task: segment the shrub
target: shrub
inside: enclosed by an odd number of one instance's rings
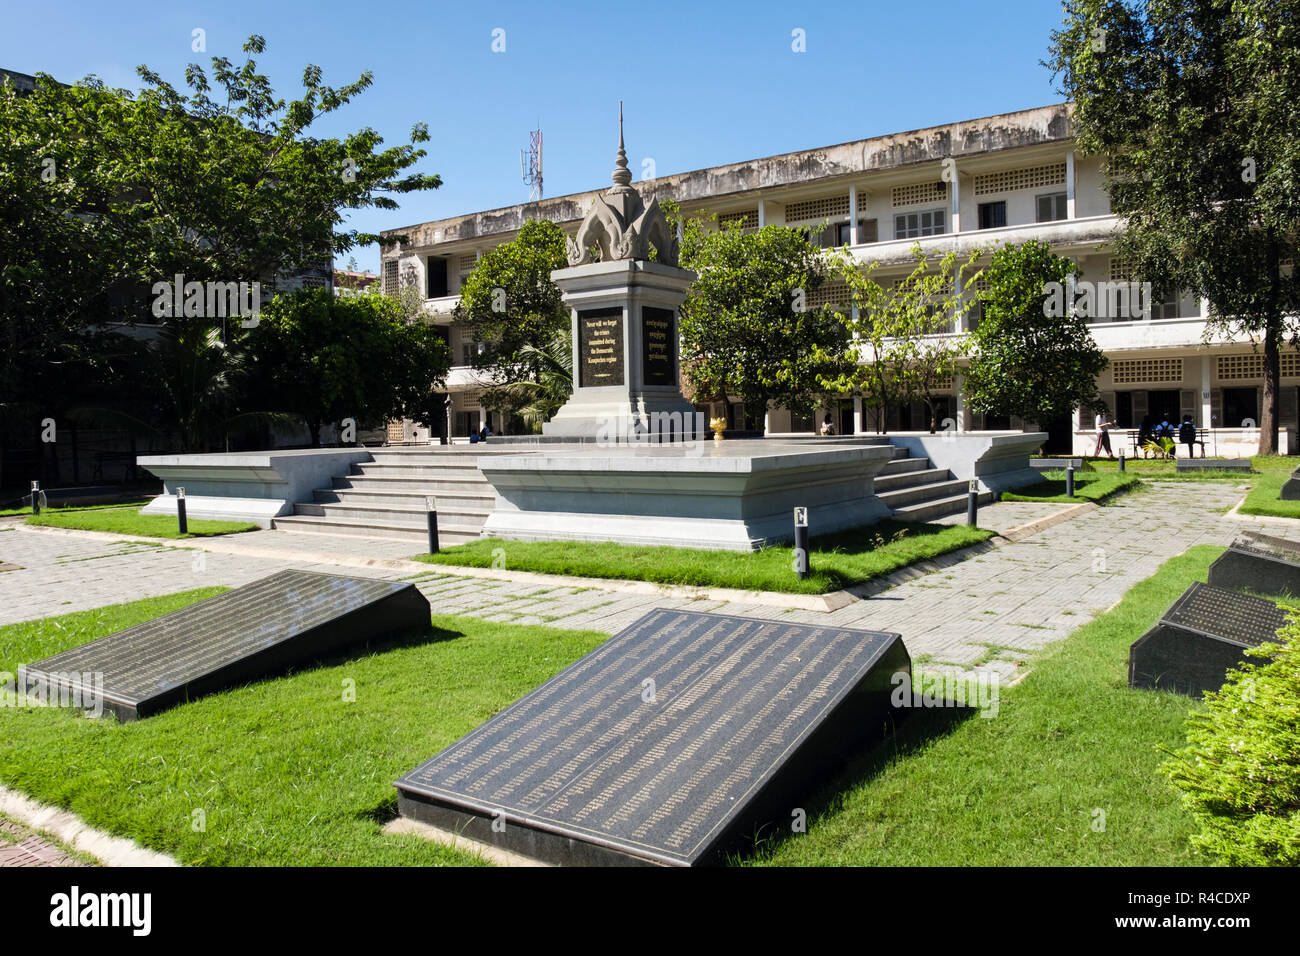
[[[1300,865],[1300,610],[1287,606],[1288,622],[1278,633],[1281,643],[1267,643],[1246,653],[1264,660],[1258,664],[1248,662],[1230,672],[1221,690],[1206,695],[1206,706],[1187,718],[1188,745],[1163,766],[1201,829],[1191,840],[1194,847],[1211,852],[1228,865]]]

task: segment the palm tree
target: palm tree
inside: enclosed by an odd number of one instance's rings
[[[573,369],[570,336],[567,331],[560,331],[542,349],[531,344],[521,347],[519,358],[536,369],[534,379],[509,383],[494,390],[502,399],[502,404],[516,409],[527,427],[534,433],[540,432],[543,423],[550,420],[569,398],[573,389]]]

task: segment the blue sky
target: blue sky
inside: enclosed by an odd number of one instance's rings
[[[375,84],[350,105],[312,128],[329,136],[371,125],[391,144],[405,142],[413,122],[427,121],[433,138],[419,170],[443,177],[440,190],[401,198],[401,210],[357,212],[353,227],[374,231],[525,201],[528,190],[520,178],[519,152],[539,122],[544,133],[545,195],[555,196],[607,185],[616,147],[618,99],[624,99],[629,160],[637,180],[649,158],[660,175],[1058,102],[1049,72],[1038,64],[1062,15],[1058,0],[1004,0],[988,5],[952,0],[800,4],[791,2],[477,3],[348,4],[336,2],[122,2],[45,0],[7,6],[0,42],[0,66],[26,73],[45,71],[66,82],[93,73],[111,85],[138,89],[135,67],[144,63],[181,87],[185,65],[221,54],[240,64],[242,40],[255,32],[268,40],[258,64],[286,98],[298,94],[303,65],[319,64],[327,83],[341,85],[370,69]],[[360,267],[378,269],[377,246],[356,251]],[[206,30],[206,54],[191,51],[193,29]],[[504,29],[505,52],[492,52],[493,30]],[[804,31],[806,53],[791,50],[795,29]]]

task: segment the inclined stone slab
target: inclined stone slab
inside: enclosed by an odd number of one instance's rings
[[[729,850],[744,849],[763,825],[789,826],[793,811],[812,794],[827,770],[882,734],[888,722],[891,688],[910,678],[910,658],[898,634],[658,608],[496,716],[396,782],[401,815],[535,858],[570,865],[693,865],[720,861]]]
[[[1229,669],[1249,660],[1244,653],[1246,649],[1276,640],[1277,631],[1285,624],[1285,615],[1274,602],[1198,582],[1191,585],[1154,626],[1130,647],[1129,687],[1170,690],[1196,697],[1221,687]]]
[[[1242,533],[1209,568],[1208,584],[1220,588],[1252,591],[1257,593],[1275,595],[1300,595],[1300,544],[1283,538],[1247,531]]]
[[[394,633],[429,629],[431,611],[427,600],[412,583],[286,570],[40,661],[25,669],[25,693],[41,687],[46,695],[75,690],[81,697],[102,696],[104,707],[125,722],[142,718],[195,697],[307,663],[336,648]]]

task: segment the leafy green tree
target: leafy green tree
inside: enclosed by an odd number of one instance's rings
[[[1253,660],[1229,671],[1221,690],[1207,694],[1204,707],[1191,712],[1187,719],[1187,747],[1175,754],[1163,767],[1200,827],[1190,842],[1196,848],[1208,851],[1228,866],[1300,866],[1300,612],[1288,607],[1287,622],[1274,641],[1245,651]]]
[[[382,137],[368,128],[340,139],[315,135],[311,124],[344,106],[371,84],[369,72],[342,88],[327,87],[317,66],[304,69],[302,97],[288,102],[277,96],[251,57],[241,67],[214,56],[210,75],[196,64],[186,70],[187,93],[179,92],[146,66],[138,69],[146,87],[137,94],[110,89],[91,77],[69,88],[42,74],[34,91],[20,94],[10,85],[0,86],[0,280],[0,403],[7,419],[3,434],[34,433],[52,395],[72,395],[81,384],[107,374],[100,334],[107,322],[157,321],[150,313],[153,285],[183,274],[187,282],[261,282],[270,291],[279,273],[323,261],[380,238],[344,228],[344,216],[353,209],[397,207],[393,195],[437,187],[439,177],[406,172],[425,155],[426,128],[417,124],[407,145],[381,149]],[[239,370],[220,364],[236,355],[233,333],[206,322],[170,318],[158,360],[165,367],[179,353],[190,354],[189,375],[206,368],[214,380],[193,383],[190,397],[181,402],[178,391],[159,396],[157,407],[177,417],[146,423],[154,432],[169,432],[189,447],[203,444],[191,429],[210,417],[183,412],[204,389],[225,392]],[[243,46],[246,53],[263,53],[264,41],[255,35]],[[221,351],[202,344],[210,340],[226,343]]]
[[[571,396],[573,385],[573,358],[571,336],[567,329],[556,334],[545,349],[537,349],[529,344],[523,347],[528,359],[536,362],[538,370],[536,379],[513,382],[502,387],[508,406],[516,410],[528,428],[540,434],[542,425],[553,417]]]
[[[1211,302],[1210,332],[1262,340],[1264,376],[1260,453],[1276,453],[1281,343],[1298,331],[1291,317],[1300,307],[1300,285],[1282,261],[1295,258],[1300,237],[1300,143],[1295,134],[1295,104],[1300,101],[1300,72],[1294,68],[1300,33],[1294,5],[1270,0],[1177,0],[1141,4],[1111,0],[1066,0],[1064,26],[1053,34],[1048,63],[1075,104],[1072,123],[1079,148],[1104,157],[1112,208],[1128,222],[1116,252],[1134,261],[1138,275],[1160,287],[1187,289]]]
[[[1096,379],[1109,363],[1093,339],[1086,320],[1070,307],[1053,309],[1050,295],[1066,296],[1067,279],[1078,270],[1073,262],[1053,253],[1048,244],[1032,239],[1020,245],[1006,245],[996,250],[982,274],[988,289],[980,294],[984,313],[974,336],[974,347],[965,378],[964,393],[972,409],[980,412],[1017,417],[1040,425],[1070,413],[1077,407],[1100,408]]]
[[[771,403],[795,408],[826,381],[839,377],[853,363],[848,332],[831,307],[810,307],[808,297],[826,281],[828,269],[820,250],[809,243],[805,231],[772,225],[748,235],[735,223],[720,231],[706,232],[697,217],[682,220],[681,264],[699,274],[681,308],[682,365],[690,387],[705,400],[718,400],[734,394],[743,401],[746,415],[761,419]]]
[[[294,294],[278,296],[262,314],[260,323],[247,334],[251,383],[250,400],[268,409],[301,415],[315,441],[323,441],[323,428],[351,417],[358,425],[403,417],[429,419],[434,395],[451,362],[444,340],[432,326],[420,321],[408,322],[402,317],[400,304],[378,292],[336,297],[327,290],[303,290]]]
[[[918,243],[911,251],[917,262],[911,273],[886,289],[873,279],[874,263],[864,271],[846,252],[833,258],[835,272],[848,287],[850,303],[858,308],[856,320],[851,313],[839,315],[853,335],[860,360],[835,379],[825,383],[828,392],[862,395],[876,410],[877,430],[886,430],[885,409],[892,403],[908,404],[918,397],[927,407],[930,432],[938,430],[939,389],[952,379],[970,348],[968,335],[952,331],[972,304],[958,289],[972,278],[978,251],[962,263],[953,251],[938,257],[925,255]]]
[[[567,265],[564,232],[549,220],[530,220],[524,223],[513,241],[501,244],[481,258],[463,285],[454,314],[481,346],[472,353],[472,365],[490,386],[483,399],[486,407],[509,408],[521,397],[518,390],[502,389],[513,382],[538,382],[548,367],[544,353],[556,335],[570,329],[570,310],[562,303],[560,290],[551,279],[551,272]]]

